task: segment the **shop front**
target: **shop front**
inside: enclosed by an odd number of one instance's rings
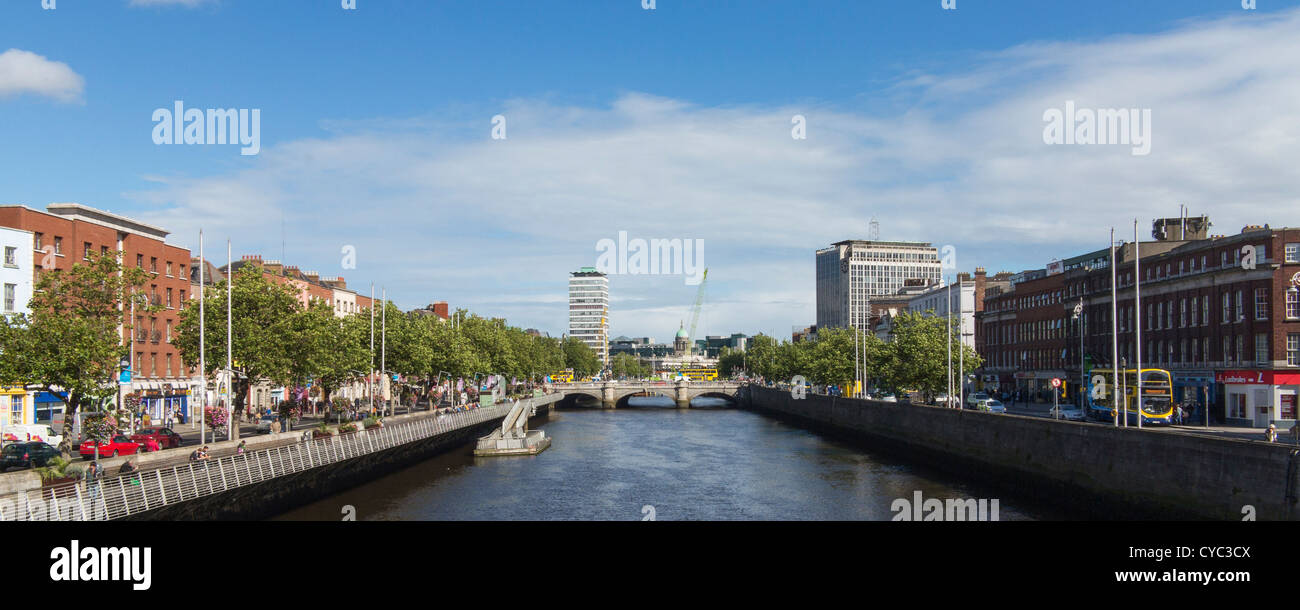
[[[169,416],[178,412],[182,414],[182,419],[186,419],[189,407],[190,387],[178,384],[149,382],[133,389],[140,393],[141,399],[141,406],[154,422],[166,422]]]
[[[1182,405],[1187,411],[1185,424],[1204,424],[1206,419],[1207,405],[1212,405],[1217,394],[1216,379],[1215,372],[1208,370],[1171,371],[1173,387],[1173,403]]]
[[[56,420],[62,420],[62,416],[67,405],[59,395],[49,392],[36,392],[34,398],[36,413],[35,415],[37,423],[52,423]]]
[[[14,425],[35,424],[35,413],[34,392],[30,392],[23,386],[0,386],[0,428]]]
[[[1297,396],[1300,392],[1300,372],[1264,370],[1232,370],[1217,372],[1214,380],[1223,387],[1227,424],[1264,428],[1271,424],[1276,424],[1281,428],[1288,428],[1296,423]]]

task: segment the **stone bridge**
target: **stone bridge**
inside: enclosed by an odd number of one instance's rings
[[[569,396],[584,395],[600,401],[603,408],[613,409],[630,397],[662,395],[673,399],[679,408],[688,408],[692,399],[699,397],[723,398],[735,401],[742,382],[721,381],[609,381],[607,382],[567,383],[554,384],[555,391]]]

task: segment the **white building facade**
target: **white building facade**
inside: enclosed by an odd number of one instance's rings
[[[943,317],[952,316],[956,320],[960,320],[957,326],[960,330],[962,343],[973,350],[975,346],[976,283],[972,280],[962,280],[949,284],[941,284],[911,299],[908,306],[909,311]]]
[[[608,277],[593,267],[583,267],[578,271],[570,273],[569,286],[569,335],[584,342],[597,354],[604,366],[609,364],[608,308],[609,300],[609,290]]]
[[[0,252],[3,252],[3,263],[0,267],[0,286],[3,290],[0,312],[7,316],[30,313],[29,302],[33,295],[34,261],[34,251],[35,245],[34,232],[6,227],[0,227]]]
[[[922,280],[926,284],[939,283],[941,276],[941,266],[937,249],[927,242],[897,242],[846,240],[816,252],[816,315],[818,328],[853,326],[865,330],[869,328],[870,297],[892,295],[903,289],[907,280]]]

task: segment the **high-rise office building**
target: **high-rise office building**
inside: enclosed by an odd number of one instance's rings
[[[579,271],[571,272],[569,282],[569,336],[582,340],[595,351],[603,364],[608,365],[609,359],[608,328],[608,305],[609,301],[608,278],[593,267],[583,267]]]
[[[940,282],[941,268],[937,249],[927,242],[897,242],[854,240],[845,240],[816,252],[816,316],[818,328],[852,326],[865,330],[869,329],[870,297],[894,295],[905,286],[906,280],[919,280],[926,284]]]

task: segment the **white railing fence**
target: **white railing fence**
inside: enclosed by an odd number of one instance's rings
[[[423,418],[319,439],[310,438],[310,432],[304,434],[304,442],[230,456],[91,481],[72,482],[0,496],[0,521],[62,521],[111,520],[221,492],[398,446],[479,424],[505,415],[509,410],[508,403],[472,410]]]

